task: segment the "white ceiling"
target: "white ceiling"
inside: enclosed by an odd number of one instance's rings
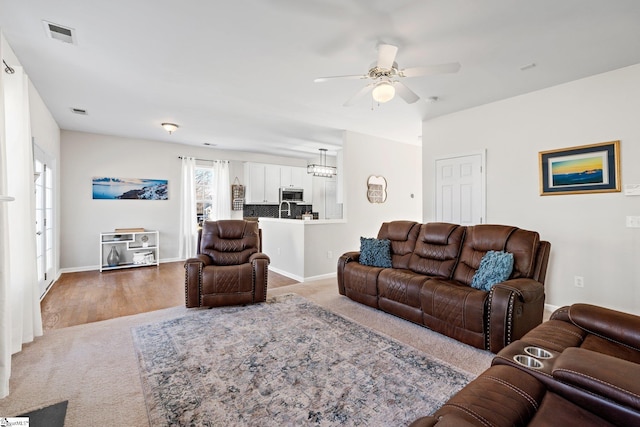
[[[0,27],[61,129],[198,145],[209,143],[219,148],[311,158],[323,147],[333,151],[341,146],[344,129],[418,145],[423,120],[622,67],[640,63],[640,0],[385,0],[108,0],[0,0]],[[462,70],[455,74],[402,79],[422,99],[411,106],[398,97],[385,104],[374,106],[369,96],[350,108],[342,104],[366,84],[364,80],[337,80],[314,84],[314,77],[365,73],[376,59],[378,43],[397,44],[399,69],[459,61]],[[66,44],[46,37],[42,20],[76,29],[77,45]],[[161,128],[160,122],[176,122],[180,127],[172,136]],[[71,108],[87,109],[86,117],[72,113]],[[428,97],[439,97],[438,103],[425,102]],[[533,62],[536,67],[520,70]]]

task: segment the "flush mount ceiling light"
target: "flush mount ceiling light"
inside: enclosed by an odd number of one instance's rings
[[[179,126],[173,123],[162,123],[161,126],[170,134],[171,134],[176,130],[177,130]]]
[[[337,168],[333,166],[326,166],[326,155],[327,149],[322,148],[319,149],[320,153],[320,164],[312,164],[308,165],[307,170],[308,174],[312,174],[313,176],[324,177],[334,177],[337,173]]]
[[[374,88],[372,92],[372,96],[375,101],[379,103],[384,103],[390,101],[395,95],[395,88],[389,81],[384,81],[377,84]]]

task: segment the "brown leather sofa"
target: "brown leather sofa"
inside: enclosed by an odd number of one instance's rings
[[[505,225],[489,225],[463,226],[446,223],[420,223],[409,221],[392,221],[381,225],[377,238],[391,240],[391,269],[359,264],[359,251],[345,253],[338,259],[337,274],[339,292],[353,300],[401,317],[478,348],[490,350],[495,353],[542,322],[544,307],[544,284],[551,243],[539,240],[539,233]],[[511,252],[514,256],[513,272],[508,280],[497,284],[489,292],[471,287],[472,279],[485,253],[492,250]]]
[[[261,252],[260,232],[257,222],[241,220],[222,220],[218,221],[205,221],[198,235],[197,257],[185,260],[185,289],[186,307],[209,307],[257,303],[266,301],[269,257]]]
[[[592,305],[575,304],[557,310],[550,319],[499,352],[494,359],[491,367],[459,392],[433,414],[415,421],[411,427],[439,426],[552,426],[625,426],[640,425],[640,317]]]

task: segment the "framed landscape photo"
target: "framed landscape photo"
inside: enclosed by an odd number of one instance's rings
[[[114,177],[92,177],[92,189],[93,199],[109,199],[113,200],[126,199],[151,200],[168,200],[168,181],[163,179],[118,178]]]
[[[609,192],[621,192],[620,173],[620,140],[602,143],[567,148],[541,152],[539,154],[540,180],[540,195],[575,194]]]

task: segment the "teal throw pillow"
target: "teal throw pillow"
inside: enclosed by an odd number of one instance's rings
[[[391,242],[387,239],[378,239],[361,237],[360,239],[361,243],[359,260],[360,264],[378,267],[392,267],[391,258]]]
[[[493,285],[507,280],[512,273],[514,261],[512,253],[500,251],[488,251],[482,258],[478,269],[472,279],[471,285],[473,288],[490,291]]]

